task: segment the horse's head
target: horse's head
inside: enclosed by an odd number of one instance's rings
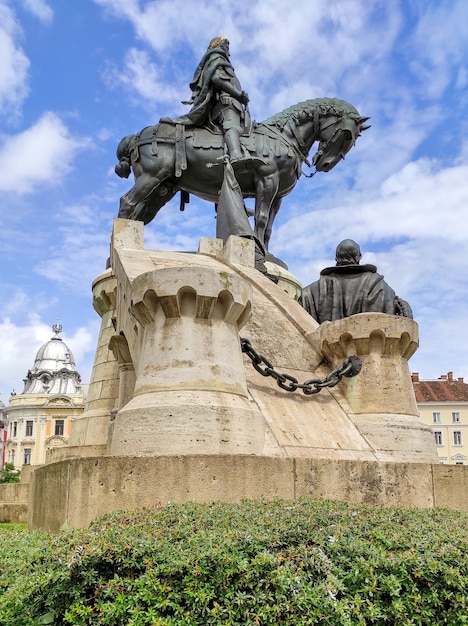
[[[324,118],[320,126],[319,139],[319,145],[316,153],[313,158],[313,164],[317,171],[322,171],[327,172],[334,168],[337,163],[342,160],[354,145],[361,132],[371,127],[363,123],[370,118],[361,116],[354,114],[348,114],[343,116],[331,115]]]

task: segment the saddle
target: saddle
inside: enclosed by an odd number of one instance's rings
[[[151,145],[151,155],[158,156],[158,145],[163,144],[174,145],[175,153],[175,177],[180,177],[187,167],[186,143],[190,142],[191,147],[196,150],[203,150],[210,149],[219,151],[221,158],[225,151],[225,144],[222,130],[218,127],[211,123],[207,126],[199,127],[188,126],[162,121],[158,124],[146,127],[134,137],[132,149],[134,161],[139,161],[139,147],[145,145]],[[249,126],[245,128],[241,136],[241,144],[245,152],[249,155],[256,155],[261,159],[272,154],[278,156],[284,152],[289,157],[296,158],[298,172],[300,172],[300,161],[289,143],[284,141],[272,128],[266,125],[249,122]]]
[[[175,176],[180,177],[187,167],[186,144],[187,140],[195,150],[210,149],[219,150],[221,156],[225,149],[224,137],[221,128],[211,123],[202,127],[186,126],[182,124],[175,124],[168,120],[167,123],[163,118],[159,124],[145,128],[135,136],[132,147],[134,160],[139,161],[139,147],[143,145],[151,145],[151,156],[158,156],[158,145],[163,144],[175,145]],[[254,151],[254,142],[248,141],[252,134],[253,125],[249,120],[249,125],[245,127],[241,135],[241,142],[246,152]]]

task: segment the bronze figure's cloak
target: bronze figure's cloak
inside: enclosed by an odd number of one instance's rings
[[[300,297],[299,302],[317,322],[333,321],[364,312],[377,312],[395,315],[395,292],[384,280],[383,276],[377,273],[375,266],[370,264],[362,265],[353,264],[326,268],[321,271],[320,279],[304,288]]]

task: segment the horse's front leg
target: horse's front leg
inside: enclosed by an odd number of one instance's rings
[[[276,195],[270,207],[268,220],[267,225],[265,229],[264,238],[265,248],[267,251],[272,231],[272,226],[281,205],[282,199],[277,195]]]
[[[135,180],[134,186],[126,193],[121,197],[118,215],[119,218],[130,219],[135,219],[134,215],[136,207],[140,204],[151,191],[154,186],[154,178],[153,178],[146,174],[140,174]]]
[[[255,218],[255,234],[264,247],[267,252],[271,229],[270,210],[277,195],[279,184],[279,175],[275,173],[258,179],[256,191]]]
[[[118,217],[127,219],[140,220],[146,222],[150,220],[145,220],[145,215],[147,207],[147,200],[159,185],[159,181],[152,175],[146,173],[142,173],[136,178],[134,186],[125,194],[121,197]]]

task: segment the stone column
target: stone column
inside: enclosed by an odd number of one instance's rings
[[[112,411],[116,408],[119,391],[119,374],[118,363],[113,353],[109,348],[110,339],[115,333],[113,322],[116,303],[115,299],[116,281],[111,269],[108,269],[93,282],[93,306],[102,319],[96,352],[86,401],[85,410],[80,417],[74,420],[69,442],[69,451],[68,456],[85,456],[105,454],[107,444],[109,423]]]
[[[193,259],[185,267],[176,266],[162,267],[141,273],[131,281],[119,280],[119,286],[128,293],[118,294],[118,329],[125,328],[134,335],[127,338],[135,370],[134,397],[116,414],[109,449],[111,455],[155,456],[169,454],[261,454],[264,442],[264,421],[255,404],[248,396],[238,331],[250,317],[252,291],[250,284],[226,266],[207,267],[202,258],[199,265]]]
[[[340,386],[351,408],[354,413],[385,412],[411,414],[418,415],[408,364],[408,360],[418,348],[418,328],[416,322],[407,318],[377,313],[364,313],[332,322],[324,322],[317,331],[321,351],[333,368],[338,367],[347,356],[356,355],[360,357],[363,364],[361,373],[357,377],[343,379]]]
[[[418,348],[418,326],[412,319],[378,313],[363,313],[333,322],[325,322],[316,331],[315,342],[333,369],[340,366],[347,356],[358,355],[362,361],[362,370],[357,376],[350,378],[344,377],[337,387],[336,394],[343,394],[351,410],[353,421],[374,449],[378,458],[385,461],[408,460],[426,462],[437,462],[437,454],[431,429],[425,426],[419,417],[408,364],[408,360]]]

